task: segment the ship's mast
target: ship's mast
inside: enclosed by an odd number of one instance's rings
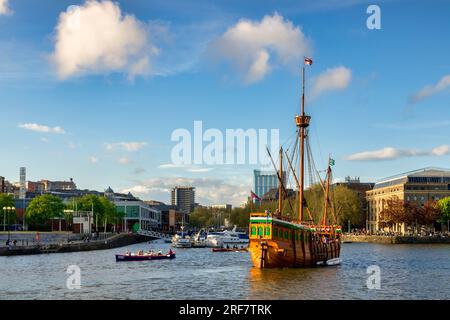
[[[281,146],[279,153],[279,162],[280,160],[279,169],[279,176],[280,178],[278,192],[278,213],[280,216],[282,211],[283,205],[283,149]]]
[[[324,212],[323,216],[322,225],[326,225],[327,224],[326,219],[327,221],[327,214],[329,202],[330,181],[331,177],[331,169],[330,158],[329,156],[327,172],[326,189],[325,199]]]
[[[299,167],[300,175],[300,182],[299,180],[300,185],[298,186],[299,190],[299,223],[303,220],[303,211],[304,200],[303,202],[304,194],[304,172],[305,152],[304,150],[306,134],[306,129],[309,125],[310,120],[310,116],[305,115],[305,65],[302,68],[302,87],[301,110],[301,115],[295,117],[297,128],[298,126],[300,137],[299,141],[300,161]]]

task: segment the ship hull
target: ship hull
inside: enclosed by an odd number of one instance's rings
[[[254,267],[259,268],[272,268],[295,267],[311,267],[319,265],[327,265],[326,261],[339,258],[341,246],[339,239],[335,239],[326,243],[319,241],[309,241],[303,240],[290,242],[270,239],[251,239],[249,249]],[[314,239],[313,235],[308,239]]]

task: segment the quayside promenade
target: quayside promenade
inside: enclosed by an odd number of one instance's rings
[[[348,234],[344,234],[342,239],[344,243],[348,243],[352,242],[357,243],[371,243],[394,244],[424,244],[445,243],[450,244],[450,236],[445,235],[419,236],[383,235],[362,235]]]
[[[42,242],[38,243],[34,242],[28,242],[18,241],[16,245],[4,246],[5,245],[0,246],[0,256],[29,255],[35,254],[56,253],[76,252],[83,251],[102,250],[116,248],[151,240],[149,237],[139,235],[130,233],[124,233],[112,235],[106,238],[96,240],[86,241],[56,242]]]

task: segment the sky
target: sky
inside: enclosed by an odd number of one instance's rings
[[[13,182],[19,180],[19,167],[26,166],[28,180],[67,180],[72,177],[79,188],[103,190],[110,186],[117,192],[131,192],[140,198],[169,201],[169,189],[176,185],[194,185],[197,189],[197,202],[204,204],[231,203],[238,206],[246,200],[253,186],[253,169],[259,169],[259,164],[205,164],[175,165],[171,154],[177,143],[170,138],[177,129],[185,129],[194,135],[194,121],[202,121],[203,130],[216,129],[224,133],[228,129],[279,129],[280,143],[286,146],[295,131],[294,115],[300,111],[301,69],[305,55],[314,61],[306,70],[306,112],[312,116],[310,138],[317,169],[325,169],[329,155],[336,160],[334,179],[341,180],[348,176],[358,176],[363,181],[372,181],[395,174],[429,166],[449,168],[450,152],[450,25],[448,1],[363,1],[351,0],[285,1],[130,0],[124,1],[0,0],[0,175]],[[366,11],[371,4],[379,5],[381,29],[369,29],[366,22],[373,12]]]

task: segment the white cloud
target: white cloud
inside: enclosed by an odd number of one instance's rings
[[[129,192],[133,194],[145,194],[151,191],[151,189],[145,186],[138,185],[130,188],[124,189],[120,192],[125,193],[129,193]]]
[[[428,85],[423,88],[419,91],[411,96],[410,98],[410,102],[415,103],[426,98],[436,94],[450,87],[450,75],[445,75],[434,85]]]
[[[428,151],[424,150],[408,149],[398,149],[390,147],[387,147],[380,150],[368,151],[353,154],[346,157],[345,156],[345,160],[354,161],[366,161],[389,160],[393,160],[401,158],[419,156],[439,156],[446,155],[450,154],[450,145],[442,145]]]
[[[105,145],[106,149],[111,151],[116,150],[123,150],[131,152],[138,151],[147,145],[147,142],[116,142],[114,143],[105,143]]]
[[[203,173],[208,172],[213,170],[215,168],[191,168],[186,170],[189,172],[196,173]]]
[[[93,156],[89,157],[89,159],[90,163],[94,164],[98,163],[99,159],[97,157]]]
[[[64,79],[74,76],[86,74],[102,74],[112,72],[124,72],[131,78],[140,75],[146,75],[151,72],[150,58],[158,53],[158,49],[151,45],[146,25],[131,15],[122,14],[119,4],[111,1],[99,1],[89,0],[80,6],[70,6],[66,11],[61,13],[56,28],[55,46],[51,58],[56,67],[57,73],[60,79]]]
[[[251,179],[244,179],[242,178],[235,180],[211,179],[207,178],[188,178],[160,177],[142,181],[135,185],[120,191],[125,193],[130,192],[139,196],[144,199],[153,199],[157,200],[168,201],[170,194],[170,190],[177,185],[190,185],[196,187],[196,202],[203,204],[229,203],[237,206],[243,203],[247,198],[250,192],[251,186]]]
[[[158,166],[158,168],[165,169],[183,168],[186,166],[182,165],[178,165],[170,163],[166,164],[162,164]]]
[[[448,145],[442,145],[432,149],[431,152],[433,155],[437,155],[438,156],[450,154],[450,146]]]
[[[183,169],[188,172],[195,173],[203,173],[208,172],[214,170],[214,168],[212,167],[203,167],[191,165],[180,165],[169,163],[167,164],[162,164],[158,166],[158,168],[163,169]]]
[[[19,127],[20,128],[32,131],[44,133],[46,133],[65,134],[65,130],[61,127],[59,126],[51,127],[34,123],[28,123],[24,124],[20,124]]]
[[[126,157],[123,157],[119,159],[118,162],[118,163],[122,165],[126,165],[130,163],[131,161],[130,159]]]
[[[316,97],[323,93],[329,91],[342,90],[348,87],[351,79],[351,70],[343,66],[338,67],[327,69],[327,70],[315,78],[313,80],[311,92],[312,97]]]
[[[261,80],[269,73],[272,68],[281,66],[294,68],[299,65],[303,56],[310,53],[310,44],[301,30],[299,26],[295,26],[289,21],[276,13],[271,16],[267,15],[260,21],[253,21],[242,19],[236,24],[228,29],[222,36],[210,43],[207,52],[212,58],[229,62],[234,68],[238,70],[243,81],[248,84]]]
[[[8,4],[8,0],[0,0],[0,15],[7,15],[12,14],[12,10],[9,8]]]

